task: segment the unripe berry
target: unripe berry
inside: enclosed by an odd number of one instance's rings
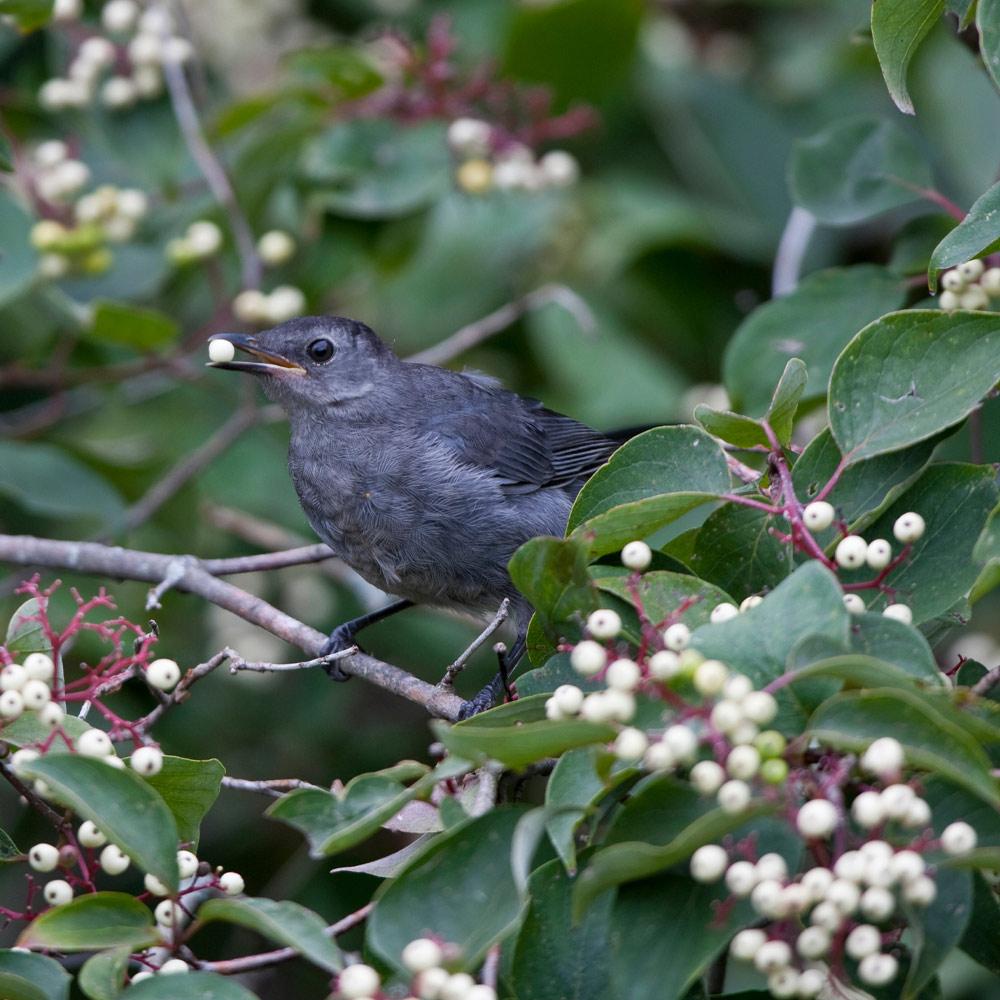
[[[800,833],[808,839],[826,839],[836,828],[839,817],[835,806],[827,800],[821,799],[814,799],[804,804],[799,810],[796,820],[797,827]]]
[[[695,764],[690,773],[690,779],[693,786],[703,795],[711,795],[720,789],[725,779],[725,773],[721,767],[713,761],[706,760]]]
[[[0,717],[7,720],[12,720],[18,718],[22,713],[24,709],[24,704],[23,699],[19,691],[15,690],[5,690],[0,695]]]
[[[749,780],[756,774],[760,766],[761,761],[759,752],[752,746],[743,745],[735,747],[728,755],[726,761],[726,769],[731,777],[740,779]]]
[[[729,860],[726,852],[721,846],[709,844],[698,848],[692,855],[690,861],[690,872],[695,881],[706,883],[713,883],[722,878],[728,866]]]
[[[57,847],[47,843],[37,843],[28,851],[28,859],[30,867],[35,871],[44,872],[52,871],[57,867],[60,855]]]
[[[599,609],[589,615],[586,625],[588,631],[594,638],[605,640],[614,638],[620,633],[622,625],[620,617],[615,611],[608,609]]]
[[[405,946],[401,956],[403,964],[408,970],[414,973],[418,973],[440,966],[444,959],[443,949],[434,940],[427,938],[418,938]]]
[[[812,533],[828,529],[835,519],[835,509],[831,504],[825,501],[815,501],[810,503],[803,509],[802,516],[803,523]]]
[[[24,661],[23,666],[29,678],[43,681],[47,683],[54,677],[55,669],[52,658],[43,653],[37,652],[28,655]]]
[[[109,844],[103,848],[99,857],[99,864],[103,871],[110,875],[121,874],[130,867],[130,859],[116,844]]]
[[[839,542],[835,551],[835,559],[838,565],[846,569],[857,569],[865,564],[867,552],[867,544],[861,536],[855,535],[848,535]]]
[[[894,521],[893,531],[894,537],[900,542],[906,544],[916,542],[923,536],[926,526],[924,519],[921,515],[915,512],[906,512]]]
[[[677,676],[680,668],[680,662],[678,654],[670,650],[660,650],[649,658],[648,665],[650,676],[654,679],[660,681],[668,681]]]
[[[583,703],[584,695],[580,688],[567,684],[559,686],[553,693],[552,699],[558,707],[561,713],[566,716],[577,715]]]
[[[668,650],[678,652],[686,648],[690,640],[690,629],[684,623],[678,622],[670,626],[664,631],[663,638],[665,644]]]
[[[146,671],[146,681],[152,686],[160,690],[169,691],[177,684],[181,676],[180,668],[173,659],[160,658],[150,663]]]
[[[52,880],[45,885],[43,889],[43,895],[47,903],[51,906],[59,906],[70,902],[73,897],[73,890],[70,884],[64,880]]]
[[[858,975],[862,982],[871,986],[883,986],[893,981],[898,973],[898,962],[892,955],[879,953],[865,956],[859,963],[858,970]]]
[[[767,943],[765,931],[755,928],[739,931],[734,937],[730,945],[730,954],[736,959],[742,961],[752,961],[761,948]]]
[[[892,893],[882,886],[871,886],[863,892],[859,905],[861,912],[866,918],[875,922],[881,922],[887,919],[893,912],[895,908],[895,899]]]
[[[866,829],[874,828],[885,821],[885,812],[879,793],[872,791],[864,791],[857,796],[851,804],[851,817],[862,827]]]
[[[85,731],[75,739],[75,749],[79,754],[90,757],[104,757],[114,752],[113,744],[105,731],[93,728]]]
[[[607,655],[605,649],[597,642],[587,639],[576,644],[570,655],[570,662],[576,672],[587,677],[596,675],[604,668],[607,662]]]
[[[157,972],[161,975],[171,975],[184,974],[190,972],[190,967],[187,962],[179,958],[171,958],[162,964]]]
[[[760,769],[760,776],[762,780],[768,784],[779,785],[785,782],[788,776],[789,770],[787,763],[781,759],[770,759],[763,762]]]
[[[736,606],[728,602],[722,602],[714,607],[710,615],[710,621],[715,624],[726,622],[738,616],[739,610]]]
[[[459,166],[456,172],[456,180],[458,187],[470,194],[483,194],[493,186],[493,167],[486,159],[475,158],[466,161]]]
[[[692,761],[698,749],[698,737],[687,725],[675,725],[668,727],[664,734],[663,739],[678,761],[685,762]],[[692,771],[692,779],[699,766],[695,765]],[[721,775],[722,769],[713,764]]]
[[[769,974],[789,965],[792,959],[792,954],[790,946],[785,941],[773,940],[767,942],[760,947],[753,959],[755,967],[762,973]]]
[[[159,773],[162,769],[164,757],[162,752],[158,747],[150,746],[143,746],[136,749],[131,756],[130,765],[135,772],[148,777]]]
[[[915,906],[927,907],[936,899],[937,891],[935,880],[924,875],[902,885],[902,895],[905,900]]]
[[[245,883],[243,878],[239,873],[230,871],[222,874],[219,878],[219,888],[227,895],[239,895],[243,893],[245,888]]]
[[[881,934],[877,928],[871,925],[862,924],[855,927],[847,936],[845,940],[845,949],[848,955],[857,960],[878,952],[881,946]]]
[[[862,614],[867,610],[864,602],[862,598],[856,594],[852,593],[846,593],[843,597],[843,603],[848,612],[852,614]]]
[[[899,774],[905,760],[903,747],[898,741],[890,737],[876,739],[862,755],[860,762],[862,768],[868,772],[882,778],[889,778]]]
[[[747,861],[738,861],[728,866],[725,875],[725,883],[728,890],[736,897],[743,898],[750,894],[759,881],[755,866]]]
[[[20,692],[26,709],[38,711],[51,701],[51,693],[48,685],[41,680],[28,680]]]
[[[811,960],[822,958],[829,950],[831,941],[830,933],[821,926],[810,926],[801,932],[796,940],[796,950],[801,957]]]
[[[778,708],[776,700],[770,693],[763,691],[754,691],[745,697],[740,705],[743,715],[749,720],[759,726],[768,725],[776,717]]]
[[[91,820],[85,820],[79,827],[77,833],[77,838],[81,846],[88,848],[98,848],[103,846],[107,843],[107,838]]]
[[[976,847],[978,838],[976,832],[971,825],[963,821],[950,823],[941,833],[941,848],[950,855],[958,855],[967,853]]]
[[[699,693],[707,697],[711,697],[718,694],[722,689],[729,676],[728,668],[721,661],[709,659],[703,662],[696,668],[692,679],[694,686]]]
[[[647,543],[643,541],[631,541],[621,551],[621,561],[625,567],[637,571],[645,570],[650,564],[652,560],[652,551]]]
[[[883,616],[899,621],[905,624],[911,624],[913,617],[911,609],[907,606],[903,604],[896,603],[887,606],[883,611]]]
[[[32,227],[30,235],[30,242],[36,249],[43,250],[51,249],[60,243],[66,236],[66,229],[59,222],[49,219],[42,219]]]
[[[279,265],[291,258],[295,251],[295,241],[287,232],[280,230],[274,230],[264,233],[259,239],[257,245],[258,253],[265,264],[273,266]]]
[[[749,805],[751,798],[751,788],[743,781],[733,779],[726,782],[721,786],[717,794],[717,800],[720,807],[725,813],[736,814],[741,812]]]
[[[648,740],[644,732],[631,726],[620,731],[614,742],[613,749],[615,756],[621,760],[634,761],[642,757],[648,747]]]
[[[615,689],[630,692],[635,690],[641,679],[641,671],[637,663],[629,659],[617,659],[609,665],[605,679],[608,686]]]
[[[650,744],[643,757],[643,763],[650,771],[670,771],[674,769],[677,762],[675,756],[665,742],[661,741]]]
[[[776,730],[768,730],[758,734],[754,741],[754,745],[763,759],[777,758],[784,754],[787,744],[784,736]]]

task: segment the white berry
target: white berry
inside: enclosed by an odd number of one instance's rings
[[[853,593],[846,593],[843,597],[843,603],[848,612],[852,614],[863,614],[866,610],[866,606],[861,597]]]
[[[857,569],[865,564],[867,553],[867,544],[861,536],[855,535],[848,535],[839,542],[835,551],[835,559],[838,565],[846,569]]]
[[[833,866],[833,870],[838,879],[848,880],[857,883],[863,879],[865,870],[865,858],[858,850],[850,850],[843,853],[836,861]]]
[[[831,942],[830,933],[824,928],[820,926],[810,926],[801,932],[796,940],[796,951],[804,958],[812,960],[820,958],[828,952]]]
[[[783,886],[777,880],[766,880],[758,883],[752,891],[750,898],[751,905],[758,914],[773,920],[782,919],[788,915],[788,908],[784,898]]]
[[[28,680],[20,692],[26,709],[38,711],[51,701],[51,691],[47,684],[39,680]]]
[[[181,879],[185,879],[192,878],[197,872],[199,864],[197,856],[193,852],[183,849],[177,852],[177,861],[179,874]]]
[[[722,699],[714,705],[710,715],[710,721],[713,727],[723,733],[732,733],[744,720],[744,715],[740,703],[727,699]]]
[[[965,288],[966,282],[959,270],[956,268],[944,272],[941,278],[941,285],[943,289],[952,292],[960,292]]]
[[[597,639],[605,640],[614,638],[620,633],[622,625],[620,617],[616,612],[610,609],[599,609],[589,614],[586,627],[591,636]]]
[[[218,338],[209,341],[208,348],[208,353],[210,361],[214,363],[228,363],[234,359],[236,352],[235,347],[229,340]]]
[[[958,265],[956,269],[965,283],[976,281],[984,272],[985,266],[982,260],[974,259]]]
[[[709,844],[699,848],[692,854],[690,862],[690,869],[692,877],[697,881],[705,883],[713,883],[722,878],[729,864],[728,854],[721,846]]]
[[[723,693],[725,698],[739,703],[753,691],[753,683],[751,679],[745,675],[741,674],[730,675],[723,688]]]
[[[186,240],[192,251],[199,257],[207,257],[216,253],[222,245],[223,235],[221,229],[213,222],[206,220],[198,220],[189,226],[186,233]]]
[[[144,877],[144,885],[146,890],[153,895],[162,897],[170,894],[170,889],[160,880],[153,874],[147,873]]]
[[[169,691],[177,684],[181,676],[181,672],[177,663],[173,659],[160,658],[150,663],[146,671],[146,680],[152,686],[160,690]]]
[[[643,541],[631,541],[621,551],[621,562],[627,568],[637,571],[645,570],[650,564],[652,560],[652,551],[648,544]]]
[[[490,139],[492,134],[492,128],[487,122],[472,118],[458,118],[451,122],[447,131],[447,140],[450,147],[458,154],[464,156],[483,156],[489,152]]]
[[[580,688],[567,684],[559,686],[553,693],[552,699],[561,713],[565,716],[575,715],[579,712],[584,700],[584,695]]]
[[[99,866],[109,875],[121,874],[130,867],[130,859],[116,844],[109,844],[103,848],[99,857]]]
[[[741,614],[746,612],[760,605],[763,601],[763,597],[758,594],[753,594],[742,600],[739,606],[739,610]]]
[[[258,253],[265,264],[273,266],[279,265],[291,258],[295,251],[296,247],[294,239],[286,232],[281,230],[273,230],[265,233],[259,238],[257,245]]]
[[[739,931],[734,937],[730,945],[730,953],[735,959],[743,961],[751,961],[767,941],[765,931],[755,928]]]
[[[680,761],[689,761],[693,759],[698,747],[698,736],[686,725],[675,725],[669,727],[664,734],[663,739],[674,755]],[[717,765],[713,765],[721,775],[722,769]],[[701,765],[696,765],[692,772],[692,780],[695,771]]]
[[[827,974],[819,968],[809,968],[802,971],[799,975],[797,990],[798,997],[807,1000],[820,996],[827,984]]]
[[[849,915],[855,911],[860,901],[860,890],[855,882],[840,878],[836,878],[827,892],[826,901],[832,904],[842,915]]]
[[[890,737],[885,737],[875,740],[862,755],[860,763],[862,768],[870,773],[883,778],[888,778],[896,775],[900,772],[905,760],[903,747],[898,741]]]
[[[741,812],[748,806],[751,799],[751,788],[743,781],[734,779],[723,783],[717,794],[717,800],[720,807],[725,813],[734,814]]]
[[[440,966],[444,959],[443,949],[434,941],[428,938],[418,938],[404,947],[401,958],[404,965],[410,972],[419,973]]]
[[[184,974],[190,972],[190,966],[183,959],[175,958],[171,958],[162,964],[157,972],[161,975],[171,975]]]
[[[739,609],[734,605],[728,602],[722,602],[714,607],[710,615],[710,621],[716,624],[726,622],[739,615]]]
[[[649,658],[648,665],[650,676],[654,679],[660,681],[668,681],[676,677],[680,669],[680,659],[677,653],[670,650],[660,650]]]
[[[905,624],[911,624],[913,619],[912,611],[907,605],[896,603],[887,606],[883,611],[883,616],[899,621]]]
[[[179,904],[172,900],[168,899],[163,899],[158,903],[154,909],[154,919],[159,926],[168,928],[173,927],[181,923],[184,917],[184,913]]]
[[[305,312],[307,304],[304,293],[299,288],[289,285],[281,285],[273,289],[266,298],[267,317],[271,323],[282,323],[301,315]]]
[[[0,717],[9,720],[15,719],[21,715],[24,709],[24,704],[23,699],[19,691],[15,690],[5,690],[0,695]]]
[[[760,766],[761,760],[760,754],[753,746],[741,745],[731,750],[726,759],[726,769],[731,777],[746,780],[751,779],[757,772]]]
[[[908,829],[921,829],[927,827],[931,820],[931,809],[926,801],[918,797],[913,800],[903,816],[899,818],[899,822]]]
[[[882,922],[892,914],[895,908],[895,898],[889,890],[881,886],[871,886],[863,892],[859,904],[861,912],[866,918],[876,922]]]
[[[5,691],[20,691],[27,682],[29,678],[25,667],[19,664],[13,663],[4,667],[0,672],[0,690]]]
[[[814,501],[804,508],[802,516],[804,525],[812,532],[823,531],[833,523],[835,516],[835,509],[831,504],[825,501]]]
[[[243,878],[239,873],[230,871],[222,874],[219,878],[219,888],[227,895],[239,895],[243,893],[245,888],[245,883]]]
[[[914,851],[906,849],[895,853],[888,863],[894,879],[905,884],[915,881],[924,875],[926,865],[921,855]]]
[[[887,816],[891,819],[901,819],[906,815],[916,797],[912,788],[903,784],[893,784],[885,788],[881,794],[882,804]]]
[[[709,659],[702,662],[695,670],[692,680],[694,686],[699,693],[707,697],[713,696],[719,693],[722,689],[729,677],[729,671],[725,664],[718,660]]]
[[[758,875],[755,867],[750,861],[738,861],[728,866],[725,875],[725,885],[733,895],[739,898],[749,895],[758,882]]]
[[[54,870],[58,864],[60,855],[58,848],[48,843],[37,843],[28,851],[28,859],[30,867],[35,871],[46,872]]]
[[[61,725],[65,718],[65,711],[57,702],[49,701],[38,713],[39,721],[48,728],[53,729]]]
[[[35,652],[28,655],[24,661],[23,666],[29,678],[48,682],[54,677],[55,671],[53,660],[47,654]]]
[[[859,960],[878,951],[881,946],[881,934],[877,928],[872,925],[861,924],[855,927],[847,936],[845,943],[845,950],[850,957]]]
[[[834,880],[834,875],[830,869],[820,866],[808,870],[802,877],[800,883],[807,891],[814,902],[822,901]]]
[[[135,27],[139,14],[139,6],[132,0],[108,0],[101,12],[101,21],[106,30],[116,33],[125,33],[131,31]]]
[[[892,559],[892,548],[890,543],[884,539],[876,539],[869,543],[866,555],[866,561],[869,567],[875,570],[881,570],[888,566]]]
[[[690,640],[690,629],[683,623],[677,622],[667,628],[662,636],[667,649],[678,652],[686,648]]]
[[[101,730],[92,728],[87,730],[75,739],[75,747],[78,753],[90,757],[104,757],[114,752],[113,745],[107,733]]]
[[[862,827],[866,829],[874,828],[885,821],[885,812],[879,793],[872,791],[864,791],[857,796],[851,804],[851,817]]]
[[[797,815],[796,821],[799,832],[808,839],[823,839],[829,836],[836,828],[839,819],[837,810],[833,803],[823,799],[814,799],[804,804],[800,809]]]
[[[926,527],[924,519],[920,514],[913,512],[906,512],[894,521],[893,534],[897,540],[905,544],[915,542],[923,536]]]
[[[609,687],[628,692],[634,691],[641,680],[641,671],[637,663],[629,659],[622,659],[614,660],[608,667],[605,679]]]
[[[130,763],[133,770],[144,776],[153,776],[160,772],[163,766],[164,756],[162,752],[158,747],[150,746],[143,746],[136,749],[131,756]]]
[[[70,902],[73,897],[73,890],[70,884],[66,880],[56,879],[45,884],[43,891],[43,895],[47,903],[51,906],[59,906]]]
[[[613,751],[618,759],[629,761],[637,760],[643,756],[648,747],[648,739],[643,731],[632,727],[628,727],[621,730],[613,743]]]
[[[345,967],[339,975],[337,985],[339,995],[347,1000],[355,1000],[355,998],[371,997],[379,990],[381,983],[378,973],[369,966],[359,963]]]
[[[607,662],[607,655],[603,646],[596,642],[588,639],[577,643],[570,655],[570,661],[573,668],[583,676],[593,676],[600,672],[605,666]]]
[[[868,985],[875,986],[885,985],[893,981],[898,973],[898,962],[894,957],[888,954],[878,953],[865,956],[860,962],[858,968],[859,978]]]
[[[718,791],[725,780],[725,773],[721,767],[713,761],[706,760],[695,764],[690,773],[690,779],[693,786],[703,795],[711,795]]]
[[[826,900],[819,903],[811,912],[810,919],[811,924],[821,927],[832,934],[837,932],[844,921],[844,913],[832,902]]]
[[[79,827],[77,833],[77,838],[81,846],[89,848],[98,848],[103,846],[107,843],[107,838],[91,820],[85,820]]]
[[[978,838],[976,832],[971,825],[963,821],[950,823],[941,833],[941,848],[950,855],[958,855],[967,853],[976,847]]]
[[[775,1000],[790,1000],[798,995],[799,975],[798,971],[790,967],[786,967],[775,971],[768,976],[767,983],[768,990]]]
[[[771,940],[762,945],[754,957],[754,964],[759,971],[766,974],[776,971],[789,965],[792,958],[792,954],[790,946],[785,941]]]
[[[678,763],[674,754],[665,742],[661,741],[650,744],[643,757],[643,763],[650,771],[672,771]]]
[[[903,898],[911,904],[922,907],[929,906],[936,898],[937,890],[935,881],[930,877],[923,875],[908,883],[904,883],[902,890]]]
[[[778,705],[773,695],[764,691],[754,691],[744,698],[740,706],[745,717],[750,721],[759,726],[768,725],[777,715]]]
[[[985,271],[980,280],[980,287],[991,297],[996,297],[1000,296],[1000,267],[992,267]]]

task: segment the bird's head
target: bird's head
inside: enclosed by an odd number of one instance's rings
[[[209,338],[210,343],[227,342],[237,353],[226,359],[227,347],[210,347],[210,367],[254,374],[260,378],[266,394],[290,413],[339,404],[347,405],[370,396],[384,379],[386,369],[398,361],[392,351],[364,324],[346,317],[301,317],[257,334],[220,333]],[[239,351],[246,355],[246,359],[239,357]]]

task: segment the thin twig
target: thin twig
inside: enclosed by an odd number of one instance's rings
[[[232,650],[227,650],[231,663],[229,671],[232,675],[243,671],[258,672],[291,672],[325,666],[343,659],[353,656],[359,650],[356,645],[349,648],[305,661],[285,663],[261,662],[250,662],[245,660]]]
[[[212,672],[229,659],[230,650],[224,649],[204,662],[188,670],[169,695],[158,692],[161,696],[160,703],[134,724],[136,729],[140,731],[147,731],[167,710],[184,701],[189,697],[189,689],[200,679]]]
[[[772,297],[777,298],[795,290],[799,281],[805,255],[817,224],[814,216],[803,208],[796,206],[790,212],[780,239],[776,254],[772,275]]]
[[[282,568],[311,564],[335,558],[334,552],[324,543],[315,543],[281,551],[261,553],[247,556],[200,560],[202,567],[215,576],[224,576],[269,571]]]
[[[500,944],[494,944],[488,951],[481,970],[481,982],[495,990],[498,982],[501,952],[501,948]]]
[[[547,284],[517,299],[505,304],[493,312],[463,327],[442,341],[407,358],[409,362],[437,365],[444,364],[473,347],[502,331],[528,312],[552,303],[557,304],[572,314],[581,328],[588,334],[595,329],[596,321],[590,308],[580,296],[564,285]]]
[[[236,790],[256,792],[275,797],[279,797],[286,792],[302,788],[323,790],[318,786],[301,779],[270,779],[254,780],[223,776],[222,781],[223,787]]]
[[[268,952],[226,960],[197,962],[198,970],[213,972],[223,975],[233,975],[271,966],[299,957],[300,953],[297,949],[289,947]],[[330,937],[337,937],[365,921],[373,908],[374,903],[368,903],[350,915],[324,929],[324,933]]]
[[[58,829],[63,830],[71,828],[69,823],[65,817],[54,809],[27,784],[17,776],[10,765],[5,761],[0,761],[0,773],[15,790],[21,796],[30,804],[33,809],[42,815]]]
[[[464,668],[470,658],[502,625],[509,616],[510,598],[504,598],[495,616],[486,627],[455,660],[447,669],[439,684],[440,687],[449,689],[453,687],[455,679]]]
[[[987,696],[1000,681],[1000,664],[991,669],[978,681],[971,688],[972,693],[979,696]]]
[[[195,556],[178,556],[127,549],[90,542],[71,542],[24,536],[0,535],[0,561],[17,565],[67,570],[84,574],[157,583],[164,579],[179,558],[184,564],[184,572],[176,586],[178,590],[194,594],[262,628],[315,658],[321,656],[328,636],[281,611],[262,599],[212,575]],[[428,683],[397,667],[357,651],[342,662],[340,669],[424,707],[433,716],[456,720],[463,702],[457,696]]]

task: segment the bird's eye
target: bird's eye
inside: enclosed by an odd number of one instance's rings
[[[307,353],[312,360],[318,363],[325,363],[334,357],[335,349],[332,341],[326,338],[319,338],[310,343],[307,347]]]

